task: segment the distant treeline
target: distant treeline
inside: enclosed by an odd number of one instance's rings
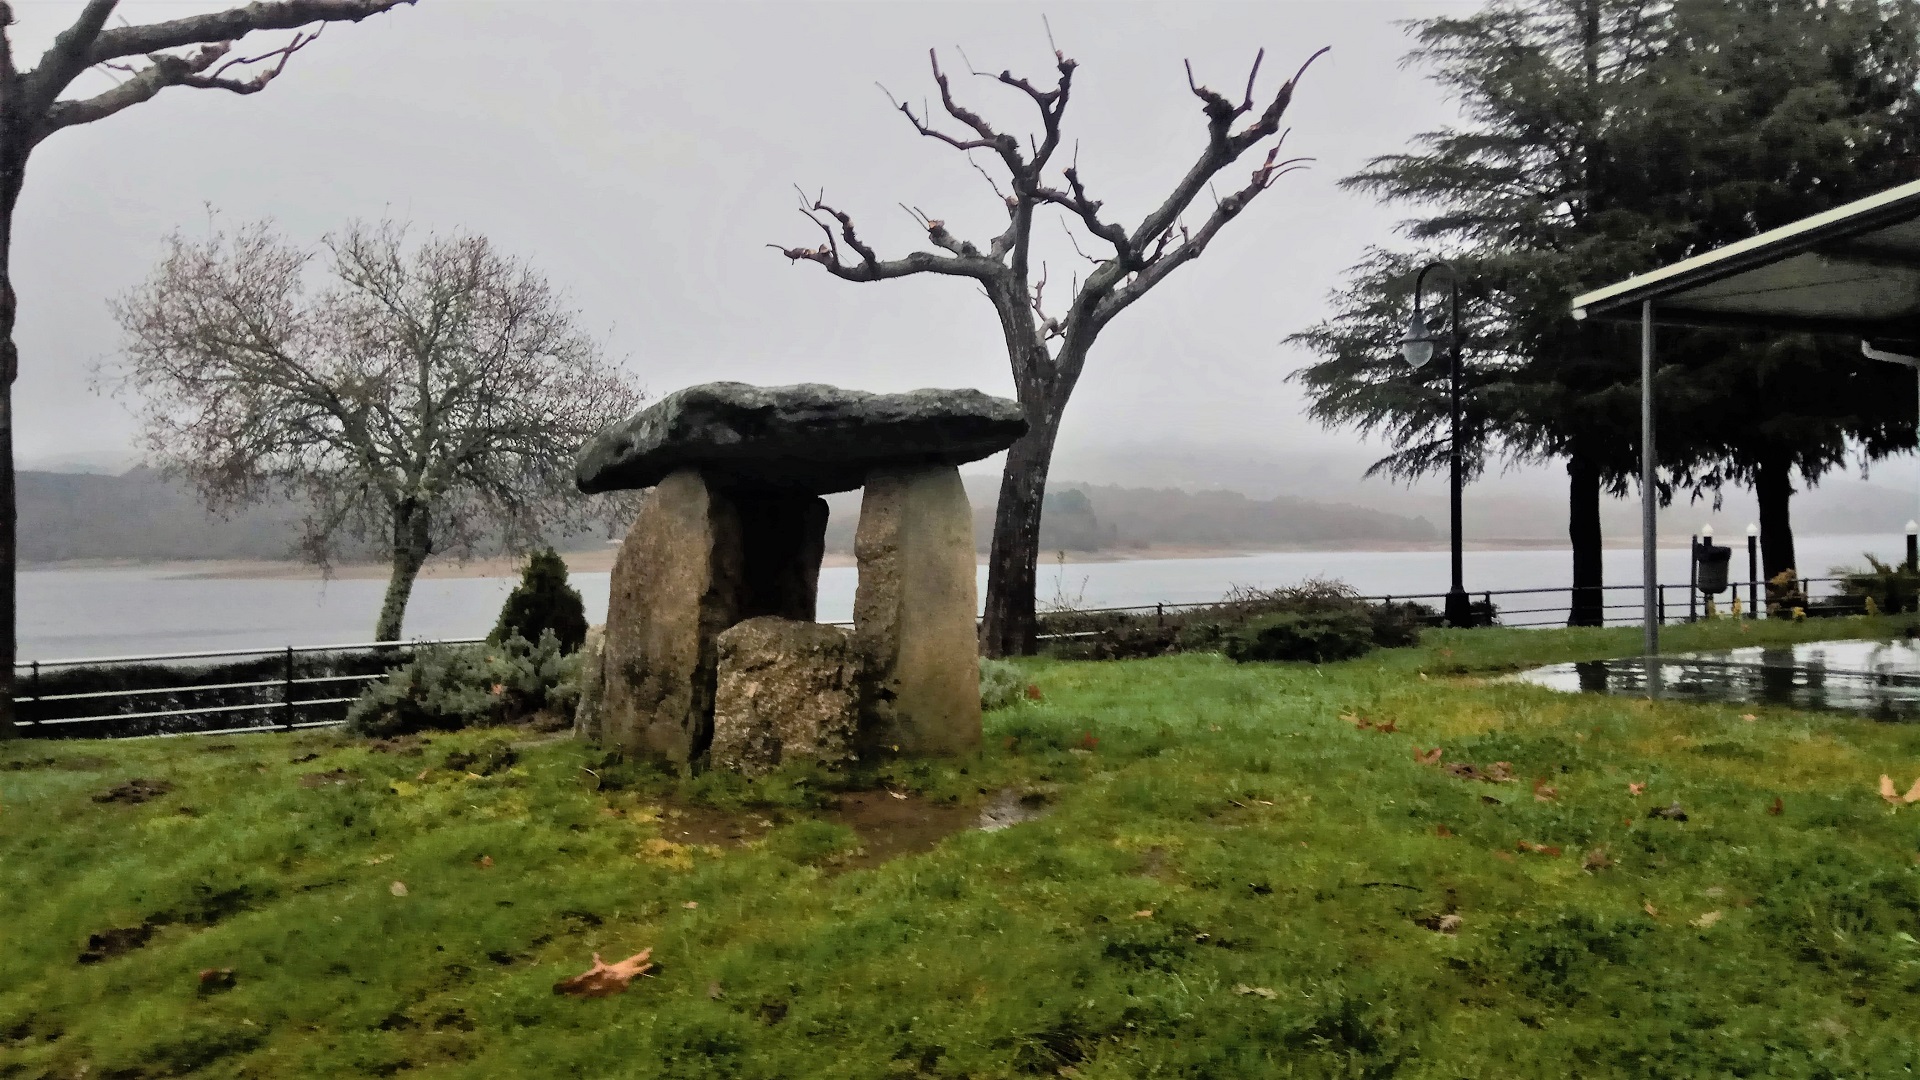
[[[118,476],[24,471],[18,474],[20,560],[27,563],[79,560],[287,559],[295,556],[301,511],[293,502],[271,503],[222,518],[206,511],[186,488],[145,467]],[[1133,488],[1068,484],[1048,491],[1041,534],[1044,550],[1111,551],[1155,545],[1282,547],[1435,540],[1440,534],[1425,518],[1290,497],[1258,501],[1234,492]],[[851,492],[829,497],[833,510],[827,541],[828,551],[851,552],[861,493]],[[992,478],[968,478],[978,547],[984,551],[990,537],[997,485]],[[606,534],[553,538],[562,551],[603,547]],[[370,547],[360,557],[379,558]]]
[[[1428,520],[1354,506],[1290,497],[1257,500],[1233,491],[1189,491],[1173,488],[1132,488],[1071,483],[1049,489],[1044,504],[1041,539],[1044,551],[1112,551],[1156,545],[1302,547],[1379,542],[1416,542],[1436,540],[1440,534]],[[833,511],[827,542],[828,551],[851,552],[859,498],[857,491],[829,498]],[[997,484],[987,478],[969,478],[967,486],[974,510],[976,546],[984,552],[990,539]]]
[[[156,471],[142,466],[118,476],[26,471],[17,473],[19,559],[23,564],[86,559],[111,560],[288,559],[297,557],[301,508],[291,501],[276,501],[222,517],[208,512],[186,486],[167,480]],[[603,546],[604,535],[552,538],[563,551]],[[350,559],[378,560],[385,557],[375,544],[343,553]]]

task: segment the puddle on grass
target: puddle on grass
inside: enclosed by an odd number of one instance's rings
[[[1754,647],[1657,657],[1650,662],[1644,656],[1552,665],[1514,675],[1512,679],[1563,691],[1647,697],[1650,672],[1660,698],[1682,701],[1778,705],[1800,709],[1854,712],[1885,721],[1920,722],[1920,643],[1905,641],[1840,640],[1803,643],[1785,647]]]
[[[899,857],[927,852],[945,838],[969,829],[995,831],[1043,816],[1049,807],[1045,794],[1009,788],[990,795],[985,802],[938,802],[916,794],[877,790],[840,793],[834,806],[809,812],[771,810],[734,812],[694,805],[669,805],[661,812],[660,829],[662,838],[681,844],[734,847],[760,840],[779,825],[810,818],[850,827],[859,839],[861,854],[834,863],[837,869],[869,868]]]

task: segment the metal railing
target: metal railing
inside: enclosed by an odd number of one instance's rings
[[[1575,594],[1599,592],[1603,626],[1640,625],[1644,608],[1642,584],[1562,586],[1469,591],[1470,599],[1495,608],[1498,626],[1536,628],[1567,625]],[[1041,620],[1104,615],[1153,615],[1162,620],[1167,615],[1259,605],[1270,601],[1257,598],[1237,601],[1219,599],[1094,608],[1077,608],[1043,611]],[[1663,624],[1692,622],[1708,616],[1703,596],[1687,583],[1661,583],[1656,586],[1658,620]],[[1715,616],[1729,617],[1733,595],[1741,599],[1741,618],[1768,618],[1767,584],[1759,581],[1729,583],[1730,596],[1715,602]],[[1794,587],[1807,597],[1806,608],[1813,614],[1826,614],[1835,608],[1842,577],[1798,578]],[[1364,595],[1355,599],[1373,604],[1418,603],[1438,609],[1445,600],[1446,592]],[[1107,631],[1097,629],[1037,635],[1041,641],[1096,637]],[[1514,597],[1513,603],[1537,605],[1550,596],[1566,597],[1566,603],[1517,607],[1501,601]],[[1431,620],[1438,626],[1440,619],[1437,609]],[[1824,587],[1817,595],[1813,587]]]
[[[16,662],[16,726],[23,734],[47,736],[168,737],[180,735],[230,735],[339,726],[345,722],[345,708],[366,687],[421,647],[479,644],[484,638],[340,644],[23,661]],[[1599,592],[1603,625],[1638,625],[1642,616],[1642,586],[1633,584],[1576,588],[1564,586],[1476,591],[1470,597],[1496,610],[1499,625],[1522,628],[1565,625],[1575,592]],[[273,677],[211,682],[174,681],[159,685],[46,692],[45,681],[63,672],[247,659],[281,662]],[[1232,601],[1215,599],[1043,612],[1041,620],[1109,615],[1136,616],[1139,627],[1151,613],[1162,624],[1169,615],[1261,604],[1261,600]],[[1692,621],[1705,613],[1698,592],[1684,583],[1657,586],[1661,623]],[[1834,589],[1814,597],[1812,586],[1838,586],[1842,578],[1810,578],[1796,582],[1813,614],[1834,608]],[[1747,594],[1742,618],[1766,618],[1765,585],[1756,581],[1731,584],[1734,594]],[[359,664],[368,670],[340,673],[300,673],[298,662],[301,657],[327,657],[335,664]],[[1360,596],[1368,603],[1416,603],[1438,608],[1444,592]],[[1114,628],[1040,633],[1041,642],[1101,637]],[[246,724],[207,726],[205,720],[252,717]],[[212,694],[253,698],[242,701],[204,700]],[[129,725],[162,729],[128,734]],[[115,704],[120,708],[100,711],[85,706]],[[1565,603],[1541,604],[1551,597],[1566,597]],[[85,725],[107,730],[87,732]]]
[[[381,642],[24,661],[15,663],[16,728],[23,734],[59,737],[86,733],[85,726],[108,730],[91,734],[124,735],[129,727],[158,728],[132,736],[228,735],[337,726],[344,723],[345,706],[355,700],[365,685],[384,677],[387,670],[424,646],[478,644],[485,638]],[[274,677],[215,682],[174,681],[156,685],[46,693],[45,681],[64,672],[173,665],[183,661],[254,661],[257,667],[277,659],[281,662]],[[341,673],[300,673],[298,661],[304,657],[326,658],[336,664],[365,666],[370,670]],[[214,726],[191,722],[215,717],[256,717],[244,725]],[[119,708],[89,709],[87,705],[115,705]],[[255,700],[220,700],[235,697]]]

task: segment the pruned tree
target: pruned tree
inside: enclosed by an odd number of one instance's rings
[[[415,0],[264,0],[221,11],[144,25],[107,26],[119,0],[89,0],[32,69],[23,71],[16,63],[6,29],[15,23],[10,5],[0,0],[0,739],[12,734],[13,665],[16,657],[15,516],[11,389],[18,375],[19,359],[13,336],[18,311],[10,263],[11,227],[31,153],[49,136],[58,130],[104,119],[176,86],[251,94],[262,90],[284,71],[291,57],[315,39],[320,31],[302,28],[337,21],[355,22]],[[257,31],[296,30],[292,38],[259,53],[235,52],[239,40]],[[71,87],[90,70],[115,78],[115,84],[91,96],[65,97]]]
[[[1035,645],[1035,594],[1040,522],[1047,475],[1062,415],[1092,346],[1111,321],[1180,267],[1200,257],[1217,234],[1275,181],[1309,159],[1280,157],[1285,138],[1280,126],[1302,74],[1325,49],[1315,53],[1268,99],[1254,96],[1264,51],[1257,55],[1238,101],[1196,82],[1189,63],[1186,82],[1206,118],[1205,145],[1163,201],[1130,226],[1103,214],[1103,202],[1092,197],[1075,164],[1055,165],[1077,62],[1055,49],[1057,81],[1046,90],[1005,70],[996,75],[974,72],[1026,97],[1038,112],[1040,131],[1024,141],[957,101],[934,51],[928,54],[949,131],[926,112],[895,100],[894,106],[920,134],[965,153],[1006,205],[1007,226],[983,246],[953,235],[942,220],[911,210],[932,248],[885,260],[860,237],[850,214],[803,193],[801,209],[825,235],[818,247],[776,247],[791,260],[815,262],[840,279],[868,283],[926,273],[977,281],[997,316],[1030,431],[1008,451],[992,534],[981,648],[989,657],[1029,653]],[[1034,267],[1034,225],[1050,210],[1090,236],[1096,251],[1084,280],[1076,280],[1064,307],[1048,314],[1045,267]],[[1246,181],[1214,199],[1198,224],[1189,228],[1183,218],[1225,169],[1264,144],[1267,149]],[[1005,188],[972,157],[974,150],[989,153],[1005,177]]]
[[[193,243],[176,234],[149,280],[113,305],[127,337],[117,382],[138,396],[148,450],[166,471],[189,480],[209,507],[221,511],[283,494],[305,505],[302,552],[324,567],[347,540],[380,542],[391,559],[391,575],[376,627],[377,640],[397,640],[413,582],[430,553],[471,554],[480,543],[530,551],[553,525],[580,525],[591,507],[573,491],[572,455],[606,418],[637,408],[642,394],[611,364],[541,274],[474,235],[431,236],[409,251],[400,225],[353,226],[324,240],[325,261],[287,241],[265,222]]]

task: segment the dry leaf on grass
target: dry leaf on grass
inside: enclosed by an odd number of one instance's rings
[[[1557,799],[1557,789],[1547,784],[1545,778],[1536,778],[1533,784],[1533,793],[1537,802],[1550,802]]]
[[[1784,807],[1782,798],[1777,796],[1767,809],[1767,813],[1772,816],[1780,816],[1783,812]]]
[[[1880,779],[1879,792],[1883,799],[1895,806],[1920,802],[1920,779],[1916,779],[1914,783],[1904,795],[1899,793],[1895,783],[1889,775],[1883,774]]]
[[[649,960],[652,950],[648,949],[611,965],[604,963],[598,953],[593,953],[593,966],[586,972],[554,984],[554,993],[580,997],[603,997],[624,991],[634,977],[645,974],[655,966]]]
[[[1452,838],[1455,834],[1446,824],[1440,824],[1435,826],[1435,836],[1442,838]]]
[[[697,909],[699,905],[697,901],[687,901],[682,906],[687,910]]]
[[[483,855],[475,862],[478,867],[484,869],[492,867],[494,862],[490,855]]]
[[[1238,984],[1233,988],[1233,992],[1240,995],[1256,996],[1269,1000],[1276,999],[1278,995],[1272,988],[1253,986],[1246,984]]]
[[[390,893],[396,897],[403,897],[408,895],[408,888],[403,881],[395,880],[390,884],[389,889]]]
[[[1699,929],[1708,929],[1723,918],[1723,913],[1717,909],[1705,913],[1697,918],[1690,921],[1690,925]]]
[[[1519,852],[1541,854],[1556,857],[1562,854],[1562,847],[1535,843],[1523,839],[1516,843],[1516,848]]]
[[[1595,871],[1609,868],[1614,864],[1604,848],[1597,847],[1589,850],[1582,859],[1582,868],[1588,871]]]
[[[1643,901],[1643,909],[1649,917],[1660,918],[1660,911],[1649,901]]]
[[[1757,714],[1748,713],[1741,716],[1742,721],[1753,722],[1757,720]]]
[[[1414,756],[1417,762],[1426,765],[1433,765],[1438,764],[1443,753],[1442,747],[1436,746],[1430,751],[1422,751],[1416,746],[1414,750]]]
[[[1154,913],[1153,909],[1141,909],[1133,913],[1132,918],[1137,919],[1149,919],[1153,917]]]
[[[1645,782],[1631,782],[1627,785],[1630,796],[1639,796],[1645,793],[1647,785]]]

